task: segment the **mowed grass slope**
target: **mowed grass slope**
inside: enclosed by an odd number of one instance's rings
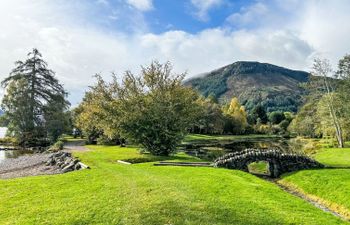
[[[245,224],[348,224],[329,214],[320,210],[300,199],[284,192],[275,185],[243,172],[232,170],[212,168],[172,167],[157,167],[150,163],[126,165],[116,163],[117,160],[148,156],[141,156],[135,148],[90,146],[91,151],[75,153],[85,163],[91,166],[92,170],[83,170],[60,175],[31,177],[8,180],[0,180],[0,224],[104,224],[147,224]],[[191,161],[195,159],[179,153],[176,158],[168,158],[183,161]]]
[[[350,220],[350,148],[339,149],[337,148],[325,148],[318,151],[315,156],[316,159],[327,166],[340,167],[339,169],[308,170],[295,172],[296,173],[286,174],[281,182],[294,187],[307,194],[312,196],[316,200],[341,213]],[[348,167],[348,169],[344,168]]]

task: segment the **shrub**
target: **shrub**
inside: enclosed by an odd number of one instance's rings
[[[0,144],[4,145],[5,144],[18,145],[18,140],[17,142],[16,138],[12,137],[3,137],[5,138],[0,138]]]
[[[290,123],[290,121],[286,120],[282,120],[284,121],[280,122],[279,127],[280,125],[280,128],[284,130],[285,131],[286,131]]]
[[[58,151],[63,150],[64,146],[64,142],[60,140],[58,141],[51,146],[50,149],[52,151]]]
[[[285,118],[285,117],[284,113],[279,111],[274,111],[276,112],[271,112],[268,117],[269,121],[273,124],[278,124],[284,120]]]

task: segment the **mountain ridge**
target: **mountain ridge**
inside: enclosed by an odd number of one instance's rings
[[[300,86],[309,80],[310,73],[299,70],[293,70],[267,63],[263,63],[251,61],[240,61],[227,65],[197,77],[186,80],[184,84],[198,90],[202,95],[207,96],[212,94],[222,102],[227,101],[233,97],[238,97],[241,103],[246,106],[248,112],[256,105],[260,103],[265,107],[267,111],[289,111],[296,112],[298,108],[302,103],[302,97],[306,91]]]

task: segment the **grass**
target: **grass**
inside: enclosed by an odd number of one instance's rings
[[[93,169],[73,172],[60,175],[30,177],[7,180],[0,180],[0,224],[77,224],[130,224],[134,225],[141,224],[241,224],[346,224],[337,218],[316,208],[302,200],[283,191],[275,185],[244,172],[232,170],[212,168],[172,167],[156,167],[151,163],[145,163],[130,165],[119,164],[115,161],[136,158],[145,158],[156,159],[148,155],[140,155],[136,148],[127,148],[99,146],[89,146],[91,151],[74,153],[85,163]],[[197,159],[183,154],[179,154],[167,160],[192,161]]]
[[[349,167],[350,170],[350,148],[345,148],[341,149],[339,148],[325,148],[327,149],[322,149],[315,154],[315,159],[322,163],[323,163],[328,166],[339,167]]]
[[[284,175],[283,179],[281,183],[291,186],[311,196],[315,200],[320,202],[337,211],[350,219],[350,148],[339,149],[337,148],[323,148],[315,153],[315,158],[322,163],[328,166],[337,167],[341,167],[338,169],[306,170]],[[348,167],[348,169],[342,169],[342,167]]]
[[[269,173],[269,167],[268,169],[269,164],[267,162],[263,161],[258,161],[260,162],[254,162],[248,165],[248,169],[250,173],[257,174],[268,175]]]
[[[85,143],[86,139],[85,138],[77,137],[75,138],[71,135],[63,135],[60,137],[60,141],[61,140],[65,142],[82,142],[84,141]]]

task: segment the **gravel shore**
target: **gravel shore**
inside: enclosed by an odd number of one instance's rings
[[[45,165],[49,158],[51,154],[35,154],[31,155],[26,155],[11,159],[7,159],[1,162],[0,163],[0,179],[6,179],[19,177],[30,176],[49,174],[56,174],[61,173],[59,169],[55,167]]]

